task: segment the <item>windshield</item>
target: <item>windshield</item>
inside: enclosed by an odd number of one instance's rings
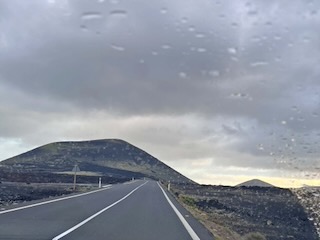
[[[295,188],[320,186],[319,136],[320,90],[320,40],[318,28],[320,22],[319,3],[315,1],[216,1],[207,0],[147,1],[142,0],[128,1],[115,0],[79,1],[56,0],[38,1],[8,1],[0,1],[0,160],[4,160],[48,143],[105,139],[122,139],[144,150],[193,181],[200,184],[233,186],[253,179],[283,188]],[[75,161],[56,170],[57,163],[43,167],[41,171],[64,172],[71,171]],[[151,169],[148,173],[132,168],[138,178],[152,175]],[[100,171],[88,165],[78,163],[81,171]],[[315,204],[315,198],[302,203],[305,208]],[[127,171],[125,164],[107,166]],[[95,160],[99,158],[98,153],[86,155]],[[69,155],[59,155],[60,162]],[[299,197],[307,193],[296,191]],[[262,183],[249,182],[255,186]],[[313,215],[312,220],[320,218]]]

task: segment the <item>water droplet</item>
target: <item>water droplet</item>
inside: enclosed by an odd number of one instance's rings
[[[203,33],[196,33],[195,37],[198,38],[204,38],[205,36],[205,34]]]
[[[112,4],[119,4],[119,0],[110,0],[109,2]]]
[[[318,117],[320,115],[318,113],[314,112],[312,114],[313,117]]]
[[[279,41],[283,38],[279,35],[276,35],[272,38],[275,40]]]
[[[305,43],[309,43],[311,41],[309,37],[303,37],[303,42]]]
[[[193,32],[195,31],[195,27],[193,26],[189,26],[188,31]]]
[[[188,75],[184,72],[180,72],[179,75],[180,78],[186,78],[187,76]]]
[[[160,11],[161,14],[166,14],[168,11],[168,9],[166,8],[162,8]]]
[[[163,45],[162,44],[162,49],[171,49],[171,46],[167,44]]]
[[[187,17],[183,17],[180,21],[183,25],[184,24],[188,22],[188,18]]]
[[[295,139],[293,138],[292,137],[291,142],[295,142]]]
[[[310,13],[310,15],[317,15],[318,13],[318,11],[316,10],[312,10]]]
[[[239,26],[238,23],[234,22],[232,22],[231,25],[233,27],[238,27]]]
[[[154,56],[157,56],[158,54],[158,52],[154,51],[153,50],[151,54]]]
[[[259,144],[258,147],[259,150],[262,151],[264,150],[264,148],[263,144]]]
[[[248,98],[249,97],[248,94],[244,93],[235,93],[231,94],[231,97],[236,98]]]
[[[296,106],[292,106],[291,109],[293,111],[297,111],[298,109],[298,107]]]
[[[272,22],[270,21],[268,21],[264,23],[266,24],[264,25],[268,26],[272,26]]]
[[[84,25],[80,25],[81,30],[86,31],[88,31],[88,28]]]
[[[115,50],[119,51],[123,51],[126,49],[124,47],[113,44],[111,44],[111,47]]]
[[[218,77],[220,74],[220,72],[216,70],[211,70],[213,71],[209,71],[209,75],[213,77]]]
[[[112,16],[127,17],[127,11],[123,10],[114,10],[110,12],[111,17]]]
[[[282,121],[281,122],[282,125],[286,125],[288,123],[284,120]]]
[[[205,48],[198,48],[197,51],[201,53],[206,52],[208,50]]]
[[[257,67],[269,65],[269,63],[267,62],[262,61],[258,62],[254,62],[249,65],[252,67]]]
[[[281,62],[282,60],[282,58],[280,57],[276,57],[274,60],[277,62]]]
[[[231,56],[231,60],[235,62],[238,62],[240,60],[238,58],[233,56],[232,58]]]
[[[232,54],[236,54],[237,53],[237,49],[235,48],[229,48],[227,49],[228,53]]]
[[[82,14],[81,17],[83,20],[88,20],[97,19],[101,19],[102,17],[101,13],[97,12],[86,12]]]
[[[253,36],[251,39],[252,42],[261,42],[261,37],[257,36]]]
[[[253,16],[253,15],[257,15],[258,13],[258,11],[256,10],[251,10],[247,12],[247,14]]]

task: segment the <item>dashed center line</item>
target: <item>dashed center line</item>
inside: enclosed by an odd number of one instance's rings
[[[104,212],[114,206],[127,198],[133,193],[148,182],[149,181],[147,181],[134,189],[126,195],[120,199],[108,206],[104,208],[98,212],[84,220],[73,227],[60,234],[52,239],[53,240],[58,240],[62,238],[88,222]]]

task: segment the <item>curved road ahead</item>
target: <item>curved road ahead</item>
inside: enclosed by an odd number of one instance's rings
[[[157,182],[153,181],[142,181],[140,180],[124,184],[118,184],[92,192],[23,206],[0,212],[0,239],[39,240],[73,240],[86,239],[133,240],[213,240],[213,238],[210,233],[183,208],[180,204],[175,201],[170,194],[163,190]]]

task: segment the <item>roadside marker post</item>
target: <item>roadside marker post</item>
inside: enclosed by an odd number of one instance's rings
[[[80,172],[80,169],[76,163],[74,167],[72,170],[74,173],[74,182],[73,189],[75,192],[76,188],[76,182],[77,172]]]
[[[101,177],[99,177],[99,187],[97,188],[101,188]]]

